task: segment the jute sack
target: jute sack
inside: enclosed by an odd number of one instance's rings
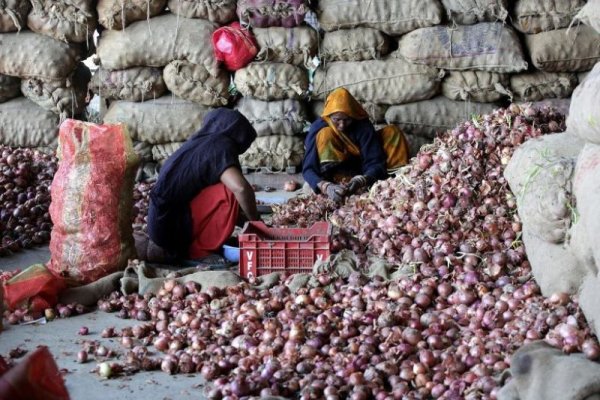
[[[372,123],[381,123],[385,122],[385,114],[389,106],[387,105],[368,102],[362,102],[361,104],[364,110],[367,112]],[[315,100],[310,103],[312,116],[312,120],[315,120],[320,117],[323,111],[325,102],[323,101]]]
[[[30,0],[33,6],[33,8],[28,16],[27,25],[32,31],[46,35],[65,42],[83,43],[91,39],[97,25],[97,16],[95,8],[95,2],[92,0]]]
[[[24,96],[33,101],[44,109],[59,114],[61,122],[68,118],[73,118],[77,116],[81,116],[84,111],[87,104],[86,99],[88,92],[88,87],[91,77],[91,73],[88,67],[81,62],[73,75],[63,80],[48,80],[37,78],[28,78],[21,81],[21,90]]]
[[[321,43],[320,54],[323,61],[360,61],[372,59],[380,59],[389,52],[389,41],[388,37],[378,30],[371,28],[363,28],[360,27],[352,29],[343,29],[336,31],[326,33]]]
[[[137,141],[133,141],[133,148],[135,152],[140,158],[141,161],[144,162],[153,161],[153,156],[152,149],[154,146],[148,143],[144,142]]]
[[[182,18],[172,14],[166,14],[152,18],[148,21],[141,21],[135,22],[123,30],[116,31],[108,30],[102,32],[97,50],[98,55],[104,68],[111,70],[124,69],[139,66],[163,67],[173,60],[186,60],[196,64],[205,66],[212,76],[216,76],[218,72],[218,67],[211,44],[211,36],[216,27],[214,23],[205,20]]]
[[[302,137],[276,135],[278,136],[270,136],[258,137],[244,154],[240,155],[239,159],[242,166],[250,168],[260,168],[264,167],[276,171],[280,171],[284,170],[288,167],[295,167],[301,165],[304,155],[304,141]]]
[[[334,31],[340,29],[360,27],[372,27],[391,35],[400,35],[422,27],[432,26],[441,23],[443,15],[443,8],[438,0],[381,0],[377,1],[367,0],[319,0],[317,11],[320,27],[326,31]]]
[[[153,144],[160,144],[180,141],[184,141],[200,128],[204,117],[211,109],[196,103],[180,99],[169,94],[160,98],[139,103],[138,102],[116,101],[111,104],[104,118],[104,123],[123,123],[127,125],[130,134],[134,140],[143,141]]]
[[[304,69],[290,64],[282,63],[257,63],[255,62],[235,72],[234,83],[238,90],[242,95],[266,101],[289,99],[300,99],[305,95],[308,89],[308,73]]]
[[[97,8],[99,23],[104,27],[110,30],[119,30],[136,21],[145,20],[160,14],[165,7],[167,0],[98,0]]]
[[[0,103],[5,102],[13,98],[20,96],[21,93],[20,88],[21,82],[19,78],[9,76],[0,74]]]
[[[0,5],[0,32],[9,32],[20,31],[21,29],[26,27],[27,20],[27,16],[31,9],[31,2],[22,0],[4,0]]]
[[[168,7],[171,12],[186,18],[196,18],[208,20],[219,24],[220,25],[224,25],[236,19],[236,0],[168,0]]]
[[[290,99],[267,102],[246,97],[238,101],[235,108],[248,119],[256,131],[258,136],[285,135],[290,136],[302,134],[305,127],[309,124],[305,105],[302,101]]]
[[[469,101],[481,102],[485,103],[496,102],[504,99],[511,94],[508,89],[509,85],[509,75],[483,71],[452,71],[442,82],[442,94],[452,100]]]
[[[28,31],[23,31],[19,33],[12,33],[0,34],[0,73],[24,78],[63,79],[70,75],[76,68],[81,57],[79,45],[65,43],[46,36]]]
[[[255,60],[288,63],[300,66],[307,66],[312,58],[317,55],[317,51],[319,38],[317,31],[307,26],[287,28],[278,27],[262,28],[255,28],[252,30],[259,47],[259,51]]]
[[[600,0],[588,0],[584,6],[575,17],[575,21],[580,21],[596,30],[600,34]]]
[[[314,83],[313,96],[318,99],[324,100],[330,92],[339,87],[346,87],[356,99],[362,102],[370,102],[380,104],[401,104],[430,98],[436,95],[439,91],[441,76],[440,71],[431,67],[416,65],[397,58],[388,58],[384,60],[372,60],[357,62],[332,62],[317,70],[314,77]]]
[[[279,26],[289,28],[300,25],[304,20],[304,16],[309,9],[306,0],[238,0],[236,11],[240,21],[245,24],[255,27],[270,27]]]
[[[17,98],[0,104],[0,144],[15,147],[56,147],[59,123],[59,115],[46,110],[24,97]]]
[[[505,21],[508,16],[508,0],[441,0],[447,14],[449,20],[460,25],[469,25],[481,22],[486,22]]]
[[[100,67],[93,75],[90,85],[90,90],[95,94],[103,98],[111,100],[122,100],[138,102],[161,97],[167,90],[163,77],[163,72],[161,68],[145,67],[135,67],[130,69],[110,71]]]
[[[518,30],[524,33],[532,34],[564,28],[568,27],[575,17],[585,4],[586,0],[517,0],[513,6],[512,20],[513,26]]]
[[[173,94],[182,99],[199,103],[206,106],[212,106],[216,107],[226,105],[229,100],[229,91],[230,77],[228,72],[224,70],[219,70],[217,76],[213,77],[204,66],[191,63],[187,61],[175,60],[168,64],[163,71],[163,75],[166,86]]]
[[[566,73],[550,73],[538,71],[537,72],[516,74],[510,77],[510,87],[516,101],[538,101],[549,98],[565,98],[570,96],[575,88],[578,84],[578,78],[576,74]]]
[[[600,144],[600,107],[598,106],[600,103],[600,64],[597,64],[582,83],[576,87],[571,97],[571,103],[568,117],[566,122],[569,130],[579,137],[591,143]]]
[[[533,64],[537,69],[548,72],[577,72],[590,70],[600,59],[600,34],[593,29],[585,25],[565,29],[561,29],[525,36],[525,42],[528,49]]]
[[[492,112],[498,107],[489,103],[484,103],[466,102],[451,100],[443,96],[439,96],[432,99],[393,106],[388,109],[386,113],[386,120],[388,124],[394,124],[399,126],[405,133],[432,139],[436,137],[439,133],[454,128],[457,124],[471,119],[473,115],[487,114]]]
[[[184,142],[177,142],[161,144],[156,145],[152,146],[152,157],[154,161],[161,163],[163,162],[173,154],[177,150],[182,146]]]
[[[527,66],[519,39],[512,29],[501,23],[490,23],[486,22],[473,25],[467,25],[454,27],[440,26],[419,29],[402,36],[399,41],[399,50],[394,53],[413,63],[428,65],[451,70],[481,70],[502,73],[512,73],[526,70]]]

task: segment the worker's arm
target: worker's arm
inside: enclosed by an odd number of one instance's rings
[[[252,221],[259,220],[259,215],[257,209],[255,194],[253,189],[249,183],[244,177],[240,169],[232,166],[228,168],[221,174],[220,179],[223,184],[230,190],[231,190],[239,203],[242,210],[248,219]]]

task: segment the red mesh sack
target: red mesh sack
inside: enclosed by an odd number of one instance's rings
[[[230,71],[235,71],[244,67],[253,60],[258,52],[258,47],[255,39],[251,32],[246,29],[242,28],[239,22],[234,22],[229,25],[219,28],[212,33],[212,40],[215,57],[218,61],[222,61],[225,68]]]
[[[27,268],[9,280],[4,285],[4,299],[9,310],[13,311],[19,308],[25,308],[32,311],[42,311],[47,308],[50,308],[57,304],[58,299],[58,295],[65,287],[64,281],[54,275],[42,264],[36,264]]]

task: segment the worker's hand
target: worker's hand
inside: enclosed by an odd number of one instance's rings
[[[329,182],[324,181],[319,184],[319,189],[330,199],[336,202],[341,202],[345,195],[346,195],[347,189],[344,185],[340,185]]]
[[[348,195],[356,193],[356,192],[362,188],[366,187],[369,183],[369,179],[367,176],[363,175],[357,175],[352,178],[349,182],[347,186],[347,193]]]

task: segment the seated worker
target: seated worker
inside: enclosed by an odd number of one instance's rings
[[[305,155],[303,163],[303,177],[315,193],[322,193],[337,202],[361,189],[369,186],[377,180],[386,178],[388,173],[392,173],[408,162],[408,147],[405,137],[398,127],[389,125],[376,132],[366,112],[353,96],[345,88],[337,88],[327,97],[321,118],[312,123],[305,142]],[[347,183],[342,183],[344,175],[352,177]]]
[[[173,155],[169,157],[160,171],[158,179],[150,194],[150,198],[147,225],[149,238],[172,258],[180,260],[187,259],[199,259],[218,251],[234,231],[240,208],[249,220],[259,220],[254,190],[243,176],[238,156],[246,151],[258,135],[248,120],[240,112],[224,108],[220,108],[207,113],[201,129],[186,141]]]

